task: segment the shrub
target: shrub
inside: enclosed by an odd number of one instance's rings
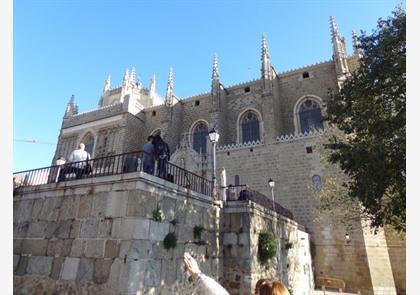
[[[177,244],[177,238],[175,233],[173,232],[169,232],[165,237],[163,241],[164,248],[167,250],[172,249],[170,248],[175,248]]]
[[[204,230],[204,227],[200,226],[194,226],[193,233],[194,239],[201,239],[201,235],[203,230]]]
[[[277,248],[277,242],[275,238],[272,234],[267,232],[264,232],[259,234],[258,245],[258,256],[260,261],[262,265],[267,265],[269,260],[274,257],[276,256]]]
[[[157,209],[152,212],[152,218],[150,218],[154,221],[158,222],[162,222],[162,213],[159,207]]]

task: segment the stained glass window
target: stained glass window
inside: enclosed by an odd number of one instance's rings
[[[244,114],[241,124],[242,130],[242,142],[245,143],[260,140],[260,134],[259,121],[257,115],[253,112],[250,111]]]
[[[195,127],[193,133],[193,149],[199,153],[206,154],[207,152],[207,141],[208,129],[205,123],[199,122]]]
[[[322,120],[321,109],[319,104],[313,100],[307,100],[302,103],[299,109],[299,118],[301,130],[302,133],[312,131],[319,130],[323,130],[324,126]]]

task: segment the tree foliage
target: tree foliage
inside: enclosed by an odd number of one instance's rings
[[[406,150],[405,146],[406,136],[406,13],[398,7],[388,19],[379,19],[376,30],[370,36],[364,32],[358,37],[361,54],[360,66],[343,84],[338,94],[332,94],[327,104],[328,114],[327,120],[334,126],[338,127],[344,134],[344,138],[332,137],[326,147],[331,150],[329,161],[340,165],[350,180],[345,184],[349,196],[354,200],[360,201],[364,212],[369,215],[372,227],[381,227],[385,225],[393,225],[396,229],[405,231],[406,215],[405,205],[406,195]]]

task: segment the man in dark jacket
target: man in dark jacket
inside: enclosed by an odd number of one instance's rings
[[[161,178],[166,179],[167,177],[167,163],[170,159],[170,154],[169,145],[161,138],[160,134],[157,134],[154,138],[153,144],[154,146],[155,154],[158,160],[157,170],[157,176]]]

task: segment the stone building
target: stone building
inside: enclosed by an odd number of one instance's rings
[[[172,162],[209,179],[212,171],[212,149],[207,137],[208,131],[215,126],[220,134],[216,155],[219,175],[223,167],[226,171],[227,184],[245,184],[267,195],[272,195],[267,183],[269,177],[275,181],[274,194],[276,201],[293,212],[297,222],[304,226],[310,237],[316,252],[313,256],[314,275],[338,278],[346,281],[346,290],[368,294],[405,294],[405,243],[381,231],[375,236],[360,225],[352,232],[350,241],[345,239],[346,227],[314,224],[312,212],[316,202],[313,191],[319,187],[327,176],[342,172],[328,170],[322,164],[315,145],[324,139],[324,131],[329,127],[321,119],[330,92],[337,92],[341,84],[358,66],[359,55],[356,45],[353,55],[347,54],[345,40],[339,33],[335,20],[330,18],[333,54],[330,60],[288,71],[277,72],[272,64],[266,37],[262,36],[261,55],[261,77],[255,80],[228,86],[223,84],[218,68],[218,57],[214,55],[210,92],[182,99],[175,94],[174,71],[170,68],[165,96],[156,93],[156,78],[152,77],[149,87],[145,88],[138,80],[134,69],[125,72],[122,85],[111,88],[111,77],[107,78],[96,109],[85,113],[79,113],[73,95],[68,103],[64,116],[53,161],[63,155],[66,159],[81,141],[94,158],[139,150],[148,136],[159,130],[170,146]]]

